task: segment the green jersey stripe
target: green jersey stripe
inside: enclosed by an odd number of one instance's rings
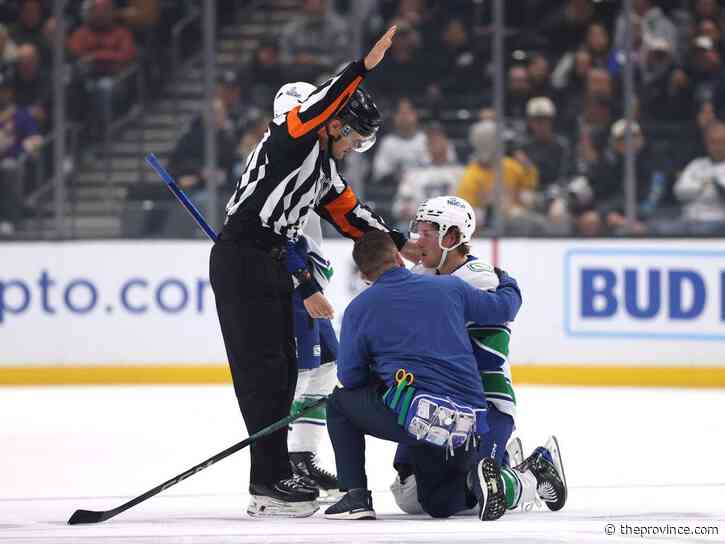
[[[506,358],[508,357],[509,351],[510,334],[504,330],[486,330],[477,328],[475,329],[469,329],[469,333],[474,342],[482,348]]]
[[[305,414],[305,419],[317,420],[326,421],[326,410],[325,403],[319,407]],[[309,403],[309,399],[302,399],[293,401],[291,409],[291,413],[295,413],[305,405]]]
[[[514,405],[516,402],[515,394],[511,383],[503,373],[493,372],[482,372],[481,377],[485,394],[489,396],[489,393],[499,396],[504,396],[510,399]]]

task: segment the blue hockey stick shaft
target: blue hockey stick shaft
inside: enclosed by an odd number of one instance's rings
[[[213,228],[207,223],[202,214],[179,186],[168,172],[159,162],[157,158],[153,153],[149,153],[146,157],[146,161],[162,179],[173,194],[192,216],[196,222],[212,241],[216,242],[217,238],[217,234]]]

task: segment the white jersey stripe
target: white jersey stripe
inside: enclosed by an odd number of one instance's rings
[[[306,157],[299,170],[294,188],[293,190],[288,193],[284,200],[284,209],[289,209],[293,196],[304,183],[314,174],[316,165],[319,155],[319,146],[314,146],[311,153]],[[295,222],[291,220],[290,222]]]
[[[329,91],[340,78],[339,74],[338,76],[331,78],[325,85],[314,92],[304,101],[300,107],[300,112],[305,112],[312,106],[323,100]]]
[[[375,228],[381,230],[385,230],[385,226],[379,221],[373,215],[370,210],[362,207],[358,207],[354,209],[353,214],[360,219],[362,219]]]
[[[313,184],[310,188],[299,200],[295,207],[287,213],[288,222],[292,224],[299,222],[303,230],[307,220],[307,217],[303,220],[300,216],[300,212],[304,206],[310,206],[317,192],[317,184]]]
[[[263,225],[269,226],[268,221],[278,202],[282,197],[286,188],[288,183],[299,173],[299,167],[286,176],[270,194],[265,201],[259,215]],[[284,213],[279,218],[282,227],[287,225]]]

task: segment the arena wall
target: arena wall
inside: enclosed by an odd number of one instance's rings
[[[519,280],[525,301],[513,329],[511,356],[515,383],[697,387],[725,387],[725,245],[719,240],[562,240],[512,239],[493,243],[484,239],[474,244],[474,255],[496,261]],[[208,277],[209,244],[204,241],[153,242],[116,241],[98,242],[3,244],[0,256],[0,384],[13,385],[99,383],[215,383],[229,380]],[[337,325],[346,304],[363,287],[356,275],[350,255],[351,242],[331,239],[324,247],[336,270],[328,294],[337,312]]]

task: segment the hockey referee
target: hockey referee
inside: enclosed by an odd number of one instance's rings
[[[360,85],[367,72],[378,64],[391,44],[396,29],[393,25],[362,60],[350,63],[345,69],[315,90],[301,105],[274,119],[250,156],[226,209],[228,217],[210,255],[210,278],[237,398],[248,432],[253,433],[288,415],[295,390],[297,371],[292,312],[292,281],[285,264],[287,240],[296,241],[310,213],[313,209],[346,237],[357,239],[370,230],[388,231],[405,256],[416,258],[415,244],[406,241],[402,234],[388,228],[382,219],[361,203],[338,171],[338,162],[352,150],[363,152],[374,144],[381,118],[372,98]],[[258,441],[251,445],[250,498],[247,514],[256,517],[306,517],[316,512],[318,491],[292,475],[287,448],[287,433],[284,429]],[[323,297],[311,287],[305,304],[308,308],[317,306],[320,318],[330,312]],[[309,272],[300,272],[298,279],[302,284],[313,282]]]

